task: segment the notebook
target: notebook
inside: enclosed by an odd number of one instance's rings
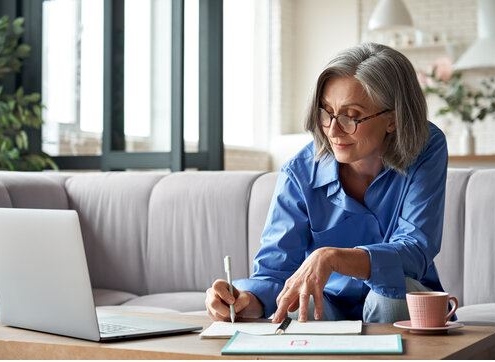
[[[362,320],[324,321],[315,321],[299,322],[296,320],[292,320],[283,334],[324,334],[328,335],[333,334],[360,334],[362,330]],[[234,322],[236,323],[215,321],[199,335],[202,338],[229,338],[239,331],[245,333],[256,335],[274,335],[279,327],[279,324],[275,324],[270,322]]]
[[[287,355],[291,354],[298,355],[341,354],[403,354],[402,338],[400,334],[380,335],[293,335],[289,334],[261,336],[244,333],[240,332],[236,332],[233,337],[229,340],[221,351],[222,355]]]
[[[0,321],[5,325],[95,341],[105,341],[152,336],[184,333],[202,329],[201,326],[158,319],[139,317],[130,317],[116,314],[112,315],[98,316],[94,303],[78,215],[75,210],[63,210],[0,208]]]

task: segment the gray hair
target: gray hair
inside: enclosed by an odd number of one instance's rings
[[[412,164],[427,142],[429,135],[429,129],[427,119],[427,104],[413,67],[409,60],[401,53],[384,45],[373,43],[364,43],[344,51],[337,55],[327,66],[318,78],[316,88],[306,116],[305,130],[311,132],[314,138],[317,160],[327,154],[333,154],[329,141],[320,124],[318,108],[321,107],[321,100],[324,87],[328,80],[340,77],[353,77],[358,80],[371,100],[379,106],[394,110],[396,123],[396,130],[385,137],[386,146],[382,157],[384,165],[392,168],[402,173]]]

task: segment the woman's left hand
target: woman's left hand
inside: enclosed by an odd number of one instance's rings
[[[333,253],[336,249],[328,247],[324,247],[313,251],[297,270],[285,283],[284,287],[277,298],[277,303],[278,307],[274,315],[272,322],[279,323],[283,321],[288,312],[293,312],[299,308],[299,321],[307,321],[310,296],[313,296],[314,302],[314,319],[319,321],[323,316],[323,289],[331,274],[335,270]]]

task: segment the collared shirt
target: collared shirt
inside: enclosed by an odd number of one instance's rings
[[[373,181],[365,192],[364,205],[346,194],[339,179],[339,164],[331,154],[316,161],[313,141],[283,166],[277,181],[261,240],[261,247],[254,261],[254,272],[249,279],[241,279],[233,282],[238,289],[252,292],[264,304],[266,318],[276,310],[276,298],[282,289],[286,280],[296,271],[308,255],[319,247],[361,248],[369,252],[371,264],[371,273],[368,280],[362,280],[333,272],[324,288],[324,296],[341,307],[344,313],[361,308],[369,289],[387,297],[396,298],[405,298],[405,277],[410,277],[435,290],[443,290],[433,261],[440,249],[442,235],[447,164],[447,148],[444,133],[430,122],[430,134],[428,143],[412,165],[402,175],[391,168],[384,168]]]

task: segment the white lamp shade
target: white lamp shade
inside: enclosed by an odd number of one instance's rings
[[[462,54],[462,55],[454,65],[454,69],[459,70],[477,69],[484,68],[491,68],[495,67],[495,38],[478,38],[474,44],[470,46],[466,52]]]
[[[413,22],[409,11],[401,0],[380,0],[373,12],[368,23],[368,30],[383,30],[408,27],[413,27]]]
[[[454,65],[454,68],[458,70],[462,70],[484,68],[491,68],[495,67],[495,23],[494,19],[495,11],[495,0],[478,0],[477,18],[478,24],[478,37],[475,41],[459,59]]]

